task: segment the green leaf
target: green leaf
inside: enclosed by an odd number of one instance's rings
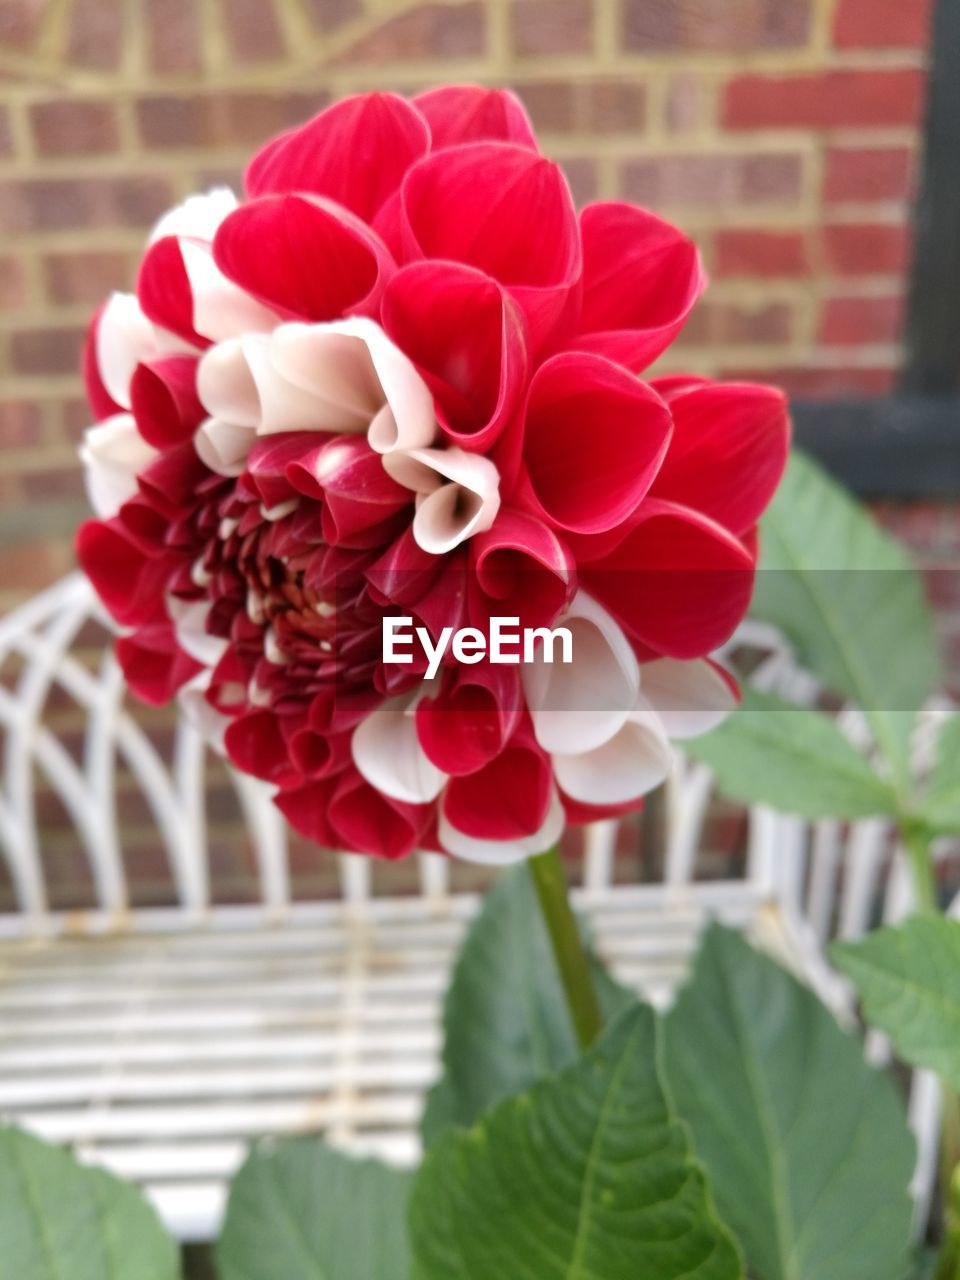
[[[707,1167],[719,1211],[740,1239],[750,1269],[765,1280],[902,1280],[908,1269],[912,1211],[907,1189],[913,1170],[914,1146],[899,1098],[891,1081],[865,1064],[860,1041],[844,1033],[815,995],[733,932],[713,925],[705,936],[689,985],[684,988],[666,1021],[665,1070],[679,1113],[691,1128],[696,1153]]]
[[[865,1020],[888,1035],[902,1058],[912,1065],[929,1068],[950,1082],[955,1088],[960,1088],[960,922],[933,914],[910,918],[901,925],[879,929],[855,942],[834,943],[830,955],[837,968],[854,982],[862,1003]]]
[[[299,1138],[276,1144],[265,1144],[253,1151],[232,1184],[224,1228],[216,1250],[219,1280],[365,1280],[408,1280],[410,1264],[405,1218],[411,1175],[373,1160],[357,1160],[326,1147],[316,1138]]]
[[[443,1077],[429,1094],[421,1128],[427,1146],[449,1125],[469,1126],[493,1103],[524,1091],[538,1079],[575,1061],[578,1051],[560,979],[527,867],[519,865],[496,879],[461,949],[444,1003]],[[609,1019],[636,996],[617,984],[598,961],[592,967],[600,1007]]]
[[[658,1058],[659,1024],[650,1008],[637,1004],[622,1014],[589,1053],[558,1076],[540,1082],[527,1094],[503,1102],[468,1132],[449,1131],[428,1155],[412,1191],[410,1223],[415,1259],[414,1280],[636,1280],[730,1280],[743,1275],[735,1245],[711,1207],[702,1168],[691,1158],[684,1129],[673,1113],[660,1076]]]
[[[889,785],[879,778],[867,760],[848,742],[832,718],[818,711],[799,708],[778,698],[746,688],[742,706],[722,726],[707,735],[684,744],[687,751],[712,767],[722,791],[750,803],[765,803],[784,811],[812,818],[828,816],[853,817],[896,812],[896,797]]]
[[[949,833],[960,832],[960,715],[953,715],[943,722],[938,735],[936,767],[924,801],[923,818],[934,830]]]
[[[0,1280],[175,1280],[180,1274],[177,1246],[167,1234],[155,1212],[136,1188],[100,1170],[81,1165],[65,1150],[47,1144],[16,1128],[1,1128],[0,1133]]]
[[[916,711],[938,683],[938,665],[931,618],[919,576],[899,543],[883,531],[863,507],[806,456],[794,453],[780,489],[761,524],[762,559],[751,612],[779,626],[793,642],[799,658],[833,690],[847,696],[867,714],[876,740],[902,786],[907,783],[909,738]]]

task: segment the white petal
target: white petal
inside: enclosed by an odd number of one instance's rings
[[[737,707],[737,699],[731,687],[719,672],[706,660],[679,661],[668,657],[645,664],[641,669],[641,685],[643,696],[658,713],[668,736],[674,739],[692,738],[708,732],[719,725]]]
[[[202,462],[211,470],[218,474],[229,477],[239,476],[244,469],[249,451],[256,438],[256,433],[254,429],[229,423],[217,418],[208,418],[198,429],[194,437],[194,447]]]
[[[132,414],[117,414],[86,430],[79,454],[85,466],[85,481],[90,504],[99,517],[107,519],[116,515],[122,505],[138,492],[137,475],[159,454],[156,449],[142,439]]]
[[[360,336],[366,344],[385,400],[390,412],[378,415],[370,425],[368,440],[374,451],[388,453],[396,449],[413,449],[428,446],[438,433],[432,393],[408,357],[393,344],[377,323],[362,317],[354,317],[340,323],[341,330]]]
[[[261,421],[261,408],[254,370],[260,368],[266,356],[267,337],[259,334],[249,334],[242,338],[229,339],[210,347],[200,360],[197,370],[197,394],[210,415],[242,427],[256,428]]]
[[[193,300],[193,326],[197,332],[215,343],[250,332],[270,332],[279,322],[279,316],[252,297],[225,276],[215,264],[210,247],[197,240],[183,238],[178,241]]]
[[[123,408],[131,409],[130,383],[137,364],[155,358],[159,353],[157,334],[152,324],[143,313],[135,294],[113,292],[104,308],[97,326],[95,342],[96,361],[100,377],[110,397]]]
[[[342,332],[344,325],[288,323],[280,326],[271,336],[265,362],[255,371],[263,409],[262,434],[294,430],[320,430],[341,433],[360,433],[366,431],[371,420],[383,403],[382,393],[365,344],[358,336]]]
[[[562,804],[556,792],[551,801],[546,818],[539,831],[530,836],[511,841],[499,841],[472,837],[453,827],[441,810],[438,825],[439,842],[445,851],[466,861],[489,865],[505,865],[517,862],[546,851],[557,843],[564,829],[565,817]]]
[[[210,685],[212,672],[208,670],[199,673],[179,690],[177,697],[179,706],[185,718],[219,754],[225,754],[224,736],[232,718],[217,711],[206,699],[205,694]]]
[[[396,451],[384,455],[383,466],[392,478],[419,495],[413,526],[414,537],[418,545],[430,554],[445,554],[474,534],[485,531],[492,526],[500,507],[499,476],[496,466],[489,458],[452,447],[447,449],[428,448]]]
[[[640,709],[634,712],[615,735],[598,747],[576,754],[553,754],[552,761],[557,784],[573,799],[588,804],[616,804],[628,802],[654,789],[666,779],[671,767],[672,752],[658,716],[653,711]]]
[[[206,628],[206,621],[212,606],[207,598],[188,602],[171,595],[167,599],[167,611],[174,625],[178,644],[191,656],[206,666],[215,667],[228,647],[228,643],[225,639],[210,634]]]
[[[585,592],[579,590],[566,613],[555,625],[568,628],[572,636],[572,663],[545,662],[539,649],[536,660],[523,666],[521,675],[537,741],[548,752],[572,753],[593,749],[610,740],[624,725],[636,704],[641,674],[635,654],[617,621]]]
[[[166,236],[188,236],[211,241],[221,222],[238,207],[238,200],[233,191],[226,187],[216,187],[205,193],[194,194],[162,215],[151,231],[148,242],[152,244]]]
[[[358,725],[353,734],[351,745],[353,760],[362,776],[377,790],[394,799],[413,804],[427,803],[436,799],[446,781],[446,776],[431,763],[419,743],[413,711],[417,698],[403,695],[384,702]]]

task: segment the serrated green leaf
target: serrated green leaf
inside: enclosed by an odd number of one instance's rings
[[[415,1260],[413,1280],[474,1280],[501,1277],[518,1280],[732,1280],[743,1275],[735,1245],[711,1207],[702,1168],[690,1156],[685,1130],[673,1114],[658,1070],[659,1023],[650,1008],[637,1004],[620,1015],[594,1048],[560,1075],[537,1083],[529,1093],[501,1103],[468,1132],[448,1131],[429,1154],[414,1186],[410,1221]]]
[[[406,1227],[406,1212],[411,1176],[378,1161],[353,1159],[311,1138],[300,1138],[255,1148],[232,1184],[224,1228],[216,1252],[219,1280],[369,1280],[408,1280],[410,1264]]]
[[[16,1128],[1,1128],[0,1133],[0,1280],[175,1280],[181,1274],[177,1246],[167,1234],[155,1212],[136,1188],[100,1170],[80,1165],[67,1151],[47,1144]]]
[[[924,801],[923,818],[933,830],[949,833],[960,832],[960,715],[954,714],[944,721],[938,734],[936,764],[934,773]]]
[[[684,744],[688,753],[712,766],[721,790],[748,803],[761,803],[809,818],[832,816],[849,818],[896,812],[897,802],[892,788],[877,775],[867,760],[848,742],[832,718],[818,711],[796,707],[778,698],[746,688],[741,706],[722,726],[703,737]]]
[[[752,609],[754,615],[777,624],[792,641],[802,662],[819,675],[828,687],[850,698],[866,713],[877,741],[904,789],[909,775],[909,737],[916,712],[938,683],[938,665],[931,618],[920,578],[900,544],[881,529],[866,510],[806,456],[794,452],[780,488],[761,524],[761,563]]]
[[[429,1146],[448,1125],[469,1126],[490,1106],[506,1097],[521,1093],[540,1078],[575,1061],[578,1050],[566,1002],[529,872],[525,866],[517,866],[499,877],[492,887],[461,948],[444,1003],[443,1076],[429,1093],[421,1127],[425,1144]],[[609,1019],[636,996],[617,984],[599,962],[593,964],[594,982],[603,1013]]]
[[[696,1152],[707,1168],[719,1212],[740,1239],[750,1269],[765,1280],[902,1280],[908,1272],[912,1211],[907,1189],[913,1172],[914,1148],[900,1099],[888,1078],[866,1065],[859,1040],[845,1034],[813,993],[730,930],[713,925],[705,936],[692,976],[666,1020],[665,1071],[678,1111],[690,1127]]]
[[[837,968],[853,982],[861,999],[865,1020],[888,1035],[902,1058],[912,1065],[929,1068],[950,1082],[956,1088],[960,1088],[960,922],[934,914],[913,917],[898,926],[879,929],[857,941],[834,943],[830,956]]]

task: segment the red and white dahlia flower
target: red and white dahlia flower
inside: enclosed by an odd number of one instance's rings
[[[695,247],[652,213],[621,203],[593,203],[578,216],[562,171],[540,154],[522,104],[507,92],[451,86],[407,100],[389,93],[352,97],[267,144],[248,166],[244,201],[224,189],[192,197],[159,220],[143,257],[135,294],[113,294],[93,320],[84,364],[95,424],[81,450],[97,517],[79,530],[79,559],[123,633],[116,650],[132,690],[152,704],[180,699],[237,766],[275,785],[277,803],[297,830],[326,845],[395,858],[426,847],[480,861],[505,862],[547,849],[567,823],[634,809],[670,768],[670,739],[705,731],[735,705],[734,686],[707,655],[730,636],[749,604],[755,565],[755,527],[785,465],[789,428],[783,395],[768,387],[641,375],[678,333],[706,282]],[[407,616],[431,634],[513,616],[525,627],[566,625],[574,640],[570,665],[444,661],[434,680],[424,681],[424,663],[386,664],[381,643],[384,616]]]

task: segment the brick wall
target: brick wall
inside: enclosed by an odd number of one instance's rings
[[[0,0],[0,509],[0,609],[70,565],[69,534],[84,508],[74,449],[87,418],[76,369],[81,330],[93,304],[111,287],[130,287],[144,230],[164,207],[197,186],[237,178],[245,157],[264,137],[312,113],[331,97],[370,87],[414,89],[454,77],[512,84],[525,97],[546,148],[564,163],[579,199],[622,196],[648,204],[685,225],[702,243],[714,284],[668,363],[714,374],[764,376],[806,395],[885,392],[896,370],[924,78],[928,0],[258,0]]]

